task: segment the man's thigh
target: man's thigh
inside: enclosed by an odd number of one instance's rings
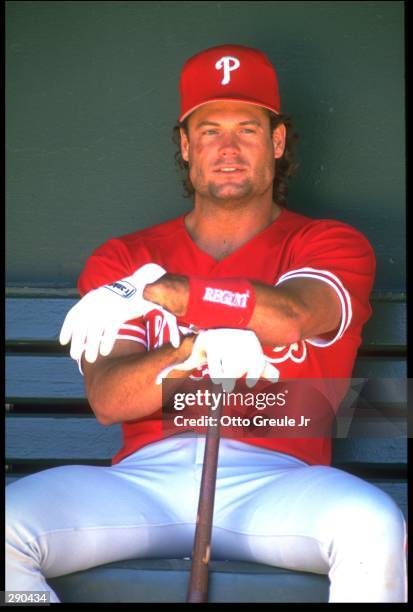
[[[262,462],[260,467],[255,450],[252,465],[239,467],[227,465],[222,471],[217,485],[212,552],[213,556],[254,561],[297,570],[328,573],[333,546],[350,531],[357,537],[371,517],[381,513],[385,518],[398,512],[392,499],[378,488],[346,472],[327,466],[308,466],[300,462],[290,464],[288,459],[278,461],[277,455]]]
[[[150,556],[188,556],[191,552],[196,512],[196,483],[191,477],[190,462],[183,463],[175,441],[175,447],[167,461],[165,452],[143,453],[144,460],[139,460],[139,454],[114,467],[66,466],[43,471],[13,483],[6,489],[8,537],[16,554],[36,559],[45,577],[52,577],[122,559]]]

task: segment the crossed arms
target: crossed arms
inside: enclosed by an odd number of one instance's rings
[[[176,366],[167,376],[174,379],[172,386],[180,387],[192,371],[179,369],[179,364],[190,359],[197,334],[184,336],[178,347],[169,343],[149,352],[141,344],[128,340],[116,340],[108,355],[99,354],[93,362],[89,362],[82,353],[82,367],[84,374],[87,397],[98,421],[104,425],[138,419],[159,410],[162,403],[162,387],[155,381],[162,370]],[[324,281],[311,278],[292,278],[275,287],[252,281],[255,294],[255,305],[246,329],[254,332],[262,345],[286,346],[303,339],[317,337],[334,332],[339,325],[341,316],[341,304],[336,291]],[[188,277],[167,274],[159,275],[157,280],[141,282],[140,292],[144,303],[159,306],[167,316],[185,316],[189,297]],[[254,359],[251,349],[244,351],[242,345],[247,335],[240,330],[228,330],[228,341],[224,343],[227,357],[232,349],[234,360],[239,360],[244,353],[249,360]],[[107,299],[104,293],[95,293],[101,301]],[[78,303],[78,313],[82,308],[82,302],[89,294]],[[126,320],[134,317],[130,316],[118,322],[118,326]],[[133,316],[140,316],[144,312],[135,312]],[[220,349],[217,345],[214,349],[216,355]]]

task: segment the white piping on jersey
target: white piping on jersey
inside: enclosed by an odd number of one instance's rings
[[[146,333],[144,328],[129,324],[125,324],[127,323],[121,325],[120,329],[125,329],[135,331],[143,335],[147,334]]]
[[[332,340],[328,341],[313,339],[307,339],[304,341],[316,346],[323,347],[330,346],[340,338],[348,327],[352,318],[352,308],[350,295],[341,282],[335,275],[328,271],[311,268],[300,268],[302,269],[293,270],[286,273],[279,278],[276,284],[276,287],[283,282],[292,278],[315,278],[323,281],[330,285],[336,292],[340,300],[342,312],[341,322],[338,332]]]
[[[116,336],[116,340],[120,340],[124,339],[133,340],[131,341],[137,342],[144,345],[146,349],[147,345],[144,339],[142,339],[135,336],[128,335],[124,334],[126,335],[118,335]]]

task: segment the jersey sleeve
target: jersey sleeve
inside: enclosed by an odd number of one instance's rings
[[[336,291],[341,303],[341,322],[334,332],[315,338],[305,339],[308,343],[321,347],[330,346],[342,337],[345,332],[360,335],[362,327],[371,315],[369,299],[375,276],[375,255],[370,243],[363,234],[346,224],[333,221],[316,221],[303,228],[293,239],[288,271],[282,274],[274,284],[278,285],[292,278],[314,278],[326,283]]]
[[[103,285],[112,283],[132,274],[136,268],[130,260],[128,249],[120,239],[114,238],[97,248],[88,259],[79,277],[77,286],[80,296],[83,297],[86,293]],[[141,344],[147,349],[146,328],[143,323],[143,317],[139,317],[123,323],[118,332],[117,339],[127,339]]]

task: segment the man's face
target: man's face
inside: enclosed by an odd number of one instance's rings
[[[272,189],[274,174],[275,160],[283,154],[285,143],[285,127],[281,125],[271,134],[269,116],[265,109],[245,103],[221,101],[205,104],[191,114],[188,121],[189,139],[181,128],[181,148],[183,159],[189,162],[190,178],[197,194],[217,202],[234,201],[245,202]]]

